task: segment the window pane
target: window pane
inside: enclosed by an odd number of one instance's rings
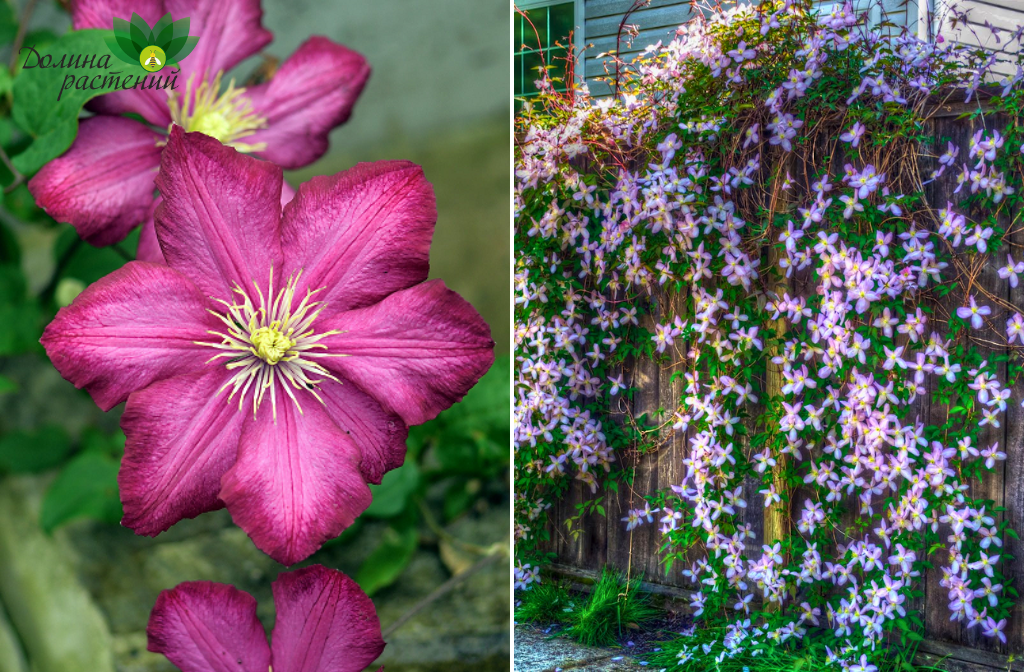
[[[552,46],[557,42],[567,46],[570,33],[574,30],[575,11],[573,2],[550,6],[550,30],[551,44]]]
[[[531,52],[523,55],[523,66],[525,82],[524,83],[524,93],[529,94],[536,93],[538,90],[533,81],[540,79],[541,74],[539,69],[542,64],[542,56],[543,52]]]
[[[517,96],[522,94],[523,90],[523,79],[522,56],[518,55],[513,56],[514,64],[514,94]]]
[[[527,48],[534,49],[547,47],[548,34],[547,7],[543,7],[526,11],[526,17],[529,21],[524,20],[523,25],[523,41]],[[531,27],[530,22],[534,25]]]
[[[557,78],[561,80],[560,82],[553,82],[554,87],[559,90],[564,90],[568,88],[566,72],[567,66],[567,62],[566,58],[568,51],[564,48],[555,48],[550,50],[547,56],[547,63],[553,67],[548,70],[549,75],[552,79]]]
[[[518,12],[513,12],[514,35],[513,46],[513,53],[519,52],[522,48],[523,36],[522,26],[523,22],[522,18]]]

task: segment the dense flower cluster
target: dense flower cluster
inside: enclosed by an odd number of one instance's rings
[[[574,477],[595,488],[617,478],[617,453],[633,444],[651,451],[675,432],[686,437],[685,478],[622,519],[628,530],[657,521],[670,552],[693,583],[695,614],[726,626],[717,642],[680,647],[679,663],[752,654],[791,639],[798,643],[811,628],[830,633],[829,659],[844,670],[872,671],[890,630],[918,635],[923,624],[912,608],[928,566],[940,572],[952,620],[1003,641],[1011,600],[1002,571],[1007,523],[969,484],[1007,458],[998,432],[1013,394],[1005,382],[1021,370],[1005,349],[1024,335],[1024,319],[1006,298],[1024,268],[1008,251],[1006,210],[1020,197],[1023,137],[1016,127],[978,130],[965,148],[924,135],[922,125],[939,94],[974,98],[996,60],[980,51],[867,30],[849,2],[823,17],[790,0],[732,7],[680,27],[674,40],[649,48],[618,96],[591,100],[584,84],[546,98],[545,110],[524,113],[516,158],[516,427],[518,586],[536,582],[546,510]],[[629,415],[636,359],[650,358],[679,370],[684,389],[675,406],[644,420]],[[783,505],[793,512],[792,531],[777,539],[758,539],[745,517],[747,507]],[[1023,71],[1018,67],[993,104],[1016,110]],[[946,170],[956,171],[955,189],[934,204],[926,196]],[[998,285],[985,285],[978,276],[989,261]]]

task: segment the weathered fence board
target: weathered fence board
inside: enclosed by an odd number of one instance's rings
[[[634,362],[625,372],[637,390],[630,410],[634,418],[648,413],[647,426],[664,425],[658,436],[657,449],[641,455],[633,447],[619,446],[618,459],[627,469],[636,469],[632,487],[620,483],[619,492],[600,493],[608,516],[589,516],[581,522],[578,539],[568,533],[563,522],[576,514],[575,505],[590,497],[589,488],[574,485],[567,496],[553,508],[549,529],[552,539],[545,550],[556,553],[558,564],[596,573],[607,563],[671,592],[691,588],[678,565],[667,571],[660,550],[663,541],[656,521],[627,533],[622,519],[629,509],[642,507],[643,496],[681,482],[684,472],[682,462],[691,433],[672,432],[671,414],[682,402],[683,381],[670,379],[682,364],[675,360],[666,366],[647,360]],[[979,670],[998,665],[1001,669],[1024,670],[1021,663],[1008,663],[1006,654],[1024,654],[1024,605],[1016,604],[1007,631],[1008,645],[1001,645],[949,620],[947,590],[939,586],[940,569],[929,570],[923,582],[925,597],[909,607],[924,611],[928,641],[922,648],[923,657],[935,660],[956,652],[947,669]],[[1000,384],[1013,386],[1013,395],[1000,428],[986,427],[978,444],[983,448],[998,440],[1008,457],[994,473],[970,483],[973,494],[1006,508],[1005,517],[1016,531],[1024,536],[1024,410],[1019,405],[1024,396],[1024,380],[1008,381],[1005,362],[999,366]],[[980,128],[1003,129],[1007,120],[992,116],[970,120],[955,116],[966,107],[951,104],[929,121],[927,129],[934,140],[933,147],[921,147],[922,153],[942,154],[947,139],[960,148],[960,162],[965,161],[971,136]],[[1001,248],[992,255],[974,282],[1024,313],[1024,283],[1014,289],[996,273],[1010,251],[1017,260],[1024,258],[1024,226],[1016,221]],[[757,549],[765,542],[765,511],[759,483],[749,480],[743,492],[749,506],[742,517],[755,533],[748,548]],[[924,187],[924,197],[935,211],[958,201],[963,194],[955,194],[957,169],[953,169]],[[1004,548],[1016,558],[1004,565],[1018,593],[1024,596],[1024,542],[1007,537]],[[683,297],[666,294],[655,296],[646,327],[653,330],[653,324],[684,309]],[[932,402],[932,375],[927,392],[914,403],[924,424],[943,424],[947,406]],[[834,136],[815,152],[821,154],[834,177],[845,162]],[[945,332],[945,317],[957,308],[960,294],[930,303],[941,334]],[[809,269],[788,282],[788,291],[806,295],[814,289]],[[993,305],[992,322],[1000,328],[1011,314],[1005,307]],[[807,494],[798,488],[790,506],[799,506]],[[982,351],[994,355],[1006,353],[1006,349],[990,348]],[[948,524],[939,528],[943,538],[950,532]],[[761,408],[750,406],[747,411],[755,416]],[[690,344],[676,345],[684,353]],[[657,417],[658,408],[664,409],[665,415]],[[934,166],[924,165],[923,174]],[[625,412],[618,419],[628,421]]]

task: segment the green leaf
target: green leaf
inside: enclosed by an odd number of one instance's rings
[[[59,263],[67,254],[71,254],[64,263],[60,278],[74,278],[88,285],[96,281],[123,266],[126,260],[114,247],[96,248],[86,244],[78,243],[77,248],[72,253],[71,248],[80,239],[73,227],[67,224],[54,244],[53,252],[55,263]],[[121,249],[126,251],[137,249],[137,231],[131,234],[124,242],[116,244]]]
[[[380,485],[370,485],[373,500],[369,507],[365,510],[364,515],[377,518],[391,518],[405,510],[407,501],[420,485],[421,480],[419,468],[414,461],[407,461],[404,465],[385,474]]]
[[[510,428],[509,408],[511,382],[511,362],[509,357],[500,357],[463,400],[441,414],[435,420],[410,430],[410,435],[421,440],[425,439],[434,445],[440,466],[449,474],[488,474],[507,466],[509,455],[507,445]]]
[[[392,584],[411,561],[416,549],[418,536],[414,524],[398,529],[390,526],[386,528],[377,547],[364,562],[354,578],[367,595],[371,596],[379,590]]]
[[[34,30],[27,33],[24,39],[23,44],[27,46],[32,46],[42,54],[42,49],[51,45],[59,39],[58,35],[50,29],[42,28],[43,29]],[[28,52],[24,51],[19,56],[19,66],[25,62],[23,56],[27,56]]]
[[[0,46],[8,45],[13,42],[18,30],[18,20],[14,8],[8,0],[0,0]]]
[[[339,545],[346,544],[354,540],[359,535],[362,530],[365,518],[360,516],[347,528],[338,536],[324,542],[322,547],[326,548],[333,545]]]
[[[480,487],[480,479],[472,479],[458,478],[446,488],[444,496],[443,509],[445,520],[451,521],[463,513],[472,505],[479,493]]]
[[[13,86],[14,82],[9,68],[5,65],[0,65],[0,96],[5,96],[13,92]]]
[[[133,65],[138,64],[138,58],[132,58],[127,48],[134,49],[134,46],[126,37],[115,35],[106,37],[105,42],[108,48],[115,57],[124,62]]]
[[[96,452],[84,452],[68,463],[51,485],[43,500],[40,517],[40,523],[45,532],[51,532],[59,526],[76,519],[89,518],[104,522],[116,523],[122,518],[122,508],[118,495],[117,476],[120,462],[110,457]]]
[[[6,263],[0,265],[0,324],[6,325],[0,332],[0,355],[9,355],[38,350],[38,340],[41,329],[42,316],[38,302],[28,297],[25,280],[20,268],[14,264]]]
[[[15,381],[6,376],[0,375],[0,394],[15,392],[20,388]]]
[[[93,427],[89,427],[84,430],[80,440],[80,452],[93,452],[105,456],[118,459],[124,454],[125,436],[123,432],[119,430],[110,435],[105,434]]]
[[[59,465],[70,452],[72,446],[70,438],[64,429],[58,425],[50,424],[33,431],[15,431],[0,437],[0,470],[16,473],[32,473],[44,471]]]
[[[33,68],[23,68],[13,84],[14,103],[12,113],[15,123],[34,140],[27,149],[13,158],[14,165],[23,173],[32,174],[50,160],[63,153],[71,144],[77,134],[79,113],[87,101],[110,90],[75,89],[63,90],[66,76],[86,76],[82,70],[54,67],[44,68],[38,66]],[[54,61],[58,61],[65,55],[108,54],[105,38],[111,35],[111,31],[91,29],[67,33],[50,46],[38,50],[41,56],[50,55]],[[86,70],[93,76],[98,73],[94,70]]]

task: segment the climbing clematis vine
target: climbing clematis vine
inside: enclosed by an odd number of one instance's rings
[[[361,54],[322,37],[312,36],[284,61],[269,81],[250,88],[239,88],[223,81],[223,74],[265,47],[273,38],[261,25],[262,11],[258,0],[72,0],[70,9],[74,29],[111,28],[114,16],[128,20],[134,11],[152,26],[164,14],[190,19],[191,32],[200,38],[194,51],[181,62],[177,76],[166,70],[159,72],[168,87],[121,90],[100,96],[88,105],[97,115],[81,122],[78,137],[64,155],[46,164],[27,185],[40,207],[56,220],[72,224],[83,239],[99,247],[120,241],[135,227],[143,223],[143,238],[153,239],[154,179],[171,124],[178,124],[188,131],[202,132],[234,148],[265,158],[287,169],[302,167],[319,158],[328,148],[328,132],[346,121],[371,72]],[[121,116],[129,113],[140,116],[143,121]],[[177,89],[168,88],[172,78]]]
[[[336,176],[312,178],[282,210],[282,168],[245,155],[205,135],[174,126],[163,154],[157,184],[164,199],[155,214],[155,231],[167,265],[133,261],[90,286],[47,327],[41,340],[58,371],[107,410],[127,399],[122,421],[127,444],[119,478],[125,525],[141,535],[157,535],[181,519],[225,506],[258,547],[284,565],[301,561],[350,525],[372,500],[368,485],[403,463],[408,425],[423,423],[462,398],[494,361],[489,327],[466,301],[436,280],[427,282],[429,245],[437,215],[433,192],[419,167],[404,161],[361,164]]]
[[[279,575],[272,588],[276,612],[276,620],[269,646],[263,627],[257,617],[257,602],[251,595],[230,585],[203,581],[182,583],[173,589],[161,592],[152,611],[147,629],[149,651],[162,654],[184,672],[269,672],[360,672],[376,659],[385,647],[378,618],[373,603],[352,579],[339,571],[314,565]]]

